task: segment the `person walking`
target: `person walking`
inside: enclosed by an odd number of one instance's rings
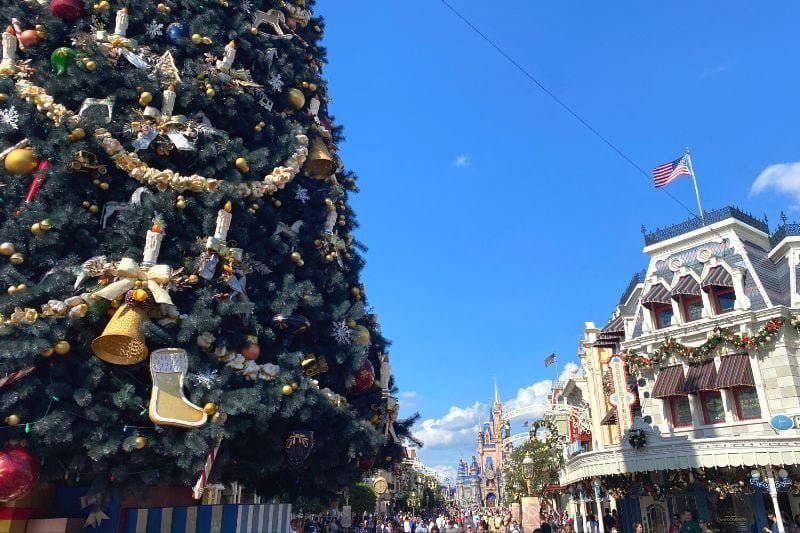
[[[700,528],[698,524],[694,519],[692,512],[688,510],[683,512],[680,533],[701,533]]]

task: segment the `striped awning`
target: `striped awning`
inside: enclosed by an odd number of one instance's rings
[[[717,390],[717,371],[713,360],[695,365],[690,365],[687,374],[683,391],[688,394],[696,394],[705,391]]]
[[[701,294],[701,290],[699,284],[692,276],[688,275],[681,278],[676,286],[671,290],[671,297],[676,299],[680,296],[685,295],[691,295],[696,296]]]
[[[661,304],[666,304],[670,303],[670,298],[669,291],[661,284],[655,284],[642,299],[642,305],[649,306],[656,303]]]
[[[748,354],[735,354],[721,357],[720,362],[720,368],[717,379],[717,388],[721,389],[742,386],[754,387],[755,385]]]
[[[682,365],[666,367],[661,369],[658,374],[651,395],[654,398],[664,398],[672,396],[684,396],[688,394],[684,391],[685,385],[685,379]]]
[[[730,273],[722,266],[715,266],[710,271],[702,283],[702,288],[708,291],[710,287],[734,287]]]
[[[601,331],[595,344],[595,346],[602,347],[614,347],[625,338],[623,317],[619,316],[610,321]]]
[[[601,331],[602,334],[617,333],[624,334],[624,325],[622,316],[620,315],[615,318],[608,323]]]
[[[617,422],[617,415],[616,408],[612,407],[606,414],[603,418],[600,423],[602,425],[615,425]]]

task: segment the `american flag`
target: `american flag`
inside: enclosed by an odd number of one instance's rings
[[[688,154],[687,154],[675,160],[658,166],[654,168],[653,173],[654,184],[656,188],[660,188],[670,183],[682,175],[691,176],[689,168],[690,163]]]
[[[544,359],[544,363],[545,367],[549,367],[551,365],[556,363],[557,361],[557,357],[556,353],[552,353]]]

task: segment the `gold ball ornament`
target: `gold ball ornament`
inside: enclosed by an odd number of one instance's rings
[[[283,395],[287,396],[291,395],[294,391],[293,387],[289,384],[285,384],[287,385],[283,385],[281,390]]]
[[[159,3],[157,6],[157,11],[160,13],[164,14],[172,12],[170,7],[163,3]]]
[[[357,322],[353,319],[349,319],[347,324],[350,329],[352,329],[356,327],[357,326]]]
[[[23,291],[27,289],[27,288],[26,284],[22,283],[21,283],[16,286],[16,290],[19,291]]]
[[[52,225],[49,219],[43,219],[43,220],[39,222],[39,224],[42,230],[47,231],[51,230],[52,229]]]
[[[198,283],[200,279],[198,275],[194,274],[192,274],[187,277],[187,281],[188,283],[193,285]]]
[[[358,325],[354,330],[355,336],[354,334],[355,341],[358,345],[365,346],[369,345],[371,341],[370,334],[369,330],[363,325]]]
[[[215,96],[216,94],[216,92],[214,88],[210,86],[206,89],[205,93],[207,97],[211,98]]]
[[[7,289],[7,293],[10,295],[15,295],[17,292],[17,287],[15,286],[9,286]]]
[[[153,94],[149,91],[145,91],[140,94],[139,101],[140,106],[144,106],[143,107],[148,105],[152,102],[153,98]]]
[[[291,106],[298,110],[302,108],[305,104],[305,97],[301,90],[294,88],[290,88],[288,92],[287,99]]]
[[[293,262],[297,263],[302,260],[301,254],[299,252],[295,251],[290,254],[290,257]]]
[[[201,43],[202,41],[202,35],[196,33],[191,36],[191,42],[196,45]]]
[[[181,210],[186,209],[187,205],[187,203],[185,199],[179,198],[176,202],[176,207]]]
[[[282,203],[279,199],[274,199],[273,201],[273,205],[276,207],[281,207]]]
[[[133,300],[134,300],[138,302],[146,302],[149,297],[149,295],[147,291],[143,289],[135,289],[133,292],[132,296]]]
[[[38,222],[31,225],[30,229],[31,233],[37,236],[44,234],[44,230],[40,227],[42,226]]]
[[[226,413],[218,412],[211,417],[212,422],[216,424],[224,424],[227,420],[228,415]]]
[[[237,169],[241,172],[248,172],[249,168],[247,160],[243,157],[238,157],[235,161],[235,165]]]
[[[134,443],[134,447],[137,449],[142,449],[146,447],[148,443],[148,439],[145,437],[139,436],[135,439]]]
[[[6,170],[13,175],[25,175],[31,173],[36,169],[39,163],[38,159],[34,154],[32,148],[19,148],[11,151],[6,157],[4,162]]]
[[[8,99],[8,94],[6,93],[0,93],[0,103],[5,103]]]
[[[70,352],[71,346],[69,342],[65,340],[59,340],[54,346],[54,350],[56,354],[61,355],[65,355]]]
[[[99,207],[96,205],[92,204],[88,209],[89,212],[93,214],[97,214],[99,211]]]
[[[47,358],[51,357],[55,353],[53,348],[52,347],[43,351],[41,354],[43,357]]]
[[[24,255],[22,253],[16,252],[17,253],[13,253],[10,257],[10,260],[13,265],[19,265],[23,263],[25,259]]]
[[[98,5],[101,11],[106,11],[110,10],[110,4],[107,0],[103,0],[98,3]]]
[[[108,190],[110,188],[110,184],[107,182],[100,182],[98,185],[99,188],[104,191]]]
[[[89,60],[84,63],[85,68],[90,72],[95,71],[97,67],[97,63],[93,60]]]
[[[15,426],[19,425],[20,421],[20,417],[19,416],[15,414],[10,414],[12,415],[8,415],[5,419],[5,423],[9,426]]]
[[[353,298],[357,301],[361,300],[362,295],[361,291],[359,287],[353,287],[352,286],[351,291]]]
[[[291,385],[293,391],[298,391],[296,390],[300,387],[299,386],[298,384],[293,382]]]
[[[218,406],[214,403],[210,402],[205,404],[203,409],[206,414],[210,416],[212,416],[218,412]]]
[[[250,30],[249,30],[252,35],[257,35],[258,33],[258,28],[256,27],[251,27]]]

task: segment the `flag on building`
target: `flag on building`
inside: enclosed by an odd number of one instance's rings
[[[557,361],[557,357],[556,353],[551,354],[545,358],[544,363],[545,367],[549,367],[551,365],[556,363]]]
[[[689,155],[687,154],[675,160],[658,166],[654,168],[653,173],[654,184],[657,189],[665,186],[673,181],[682,175],[691,176],[691,172],[689,166]]]
[[[524,427],[528,427],[529,423],[530,422],[526,420],[522,425]]]

